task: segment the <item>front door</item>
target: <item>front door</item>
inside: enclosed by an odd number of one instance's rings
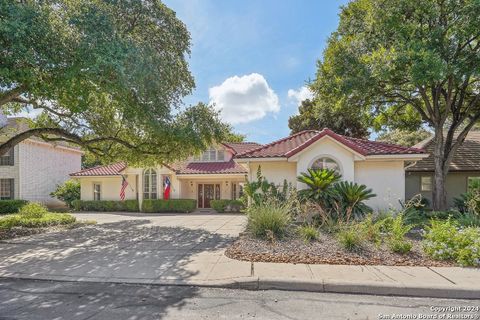
[[[218,199],[220,199],[220,184],[198,184],[198,207],[201,208],[211,208],[211,200]]]

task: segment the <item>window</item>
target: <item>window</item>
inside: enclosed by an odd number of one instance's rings
[[[311,167],[313,169],[327,169],[334,170],[338,172],[340,172],[340,168],[336,161],[330,158],[326,157],[322,157],[314,161]]]
[[[94,183],[93,186],[93,199],[96,201],[100,201],[101,199],[101,185],[98,183]]]
[[[0,200],[5,200],[14,199],[14,179],[0,179]]]
[[[480,177],[468,177],[467,180],[467,191],[471,191],[469,190],[480,188]]]
[[[421,179],[421,191],[432,191],[432,177],[430,176],[422,176]]]
[[[144,183],[144,199],[157,199],[157,175],[155,170],[153,169],[148,169],[144,171],[144,177],[143,175]]]
[[[193,157],[194,161],[210,162],[219,161],[224,161],[225,157],[225,153],[224,150],[220,149],[219,150],[211,148],[211,149],[206,150],[203,154],[195,156]]]
[[[0,157],[0,166],[13,166],[14,164],[14,150],[12,147],[8,152],[1,156]]]

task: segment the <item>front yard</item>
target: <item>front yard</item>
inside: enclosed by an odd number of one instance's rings
[[[425,200],[419,197],[410,200],[403,204],[401,209],[392,209],[386,212],[374,212],[364,202],[375,195],[366,186],[341,181],[337,172],[326,170],[312,170],[298,178],[310,187],[297,193],[293,188],[279,188],[269,183],[260,175],[257,181],[247,183],[246,191],[251,203],[247,210],[248,223],[246,232],[226,250],[226,255],[231,258],[245,261],[320,264],[371,265],[408,266],[458,266],[480,267],[480,217],[478,210],[479,188],[464,196],[463,208],[446,212],[434,212],[427,210]]]

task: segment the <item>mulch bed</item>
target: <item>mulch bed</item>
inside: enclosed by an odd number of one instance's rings
[[[15,227],[11,229],[7,230],[0,230],[0,240],[6,240],[21,237],[44,233],[61,231],[81,227],[86,225],[83,223],[76,223],[69,225],[62,225],[40,228],[35,228]]]
[[[419,240],[414,238],[410,239],[413,244],[411,252],[404,255],[391,252],[387,246],[383,244],[378,247],[371,243],[364,243],[361,249],[353,252],[345,250],[336,240],[333,235],[321,233],[319,239],[310,243],[297,239],[291,237],[271,243],[270,241],[255,239],[248,234],[244,234],[229,247],[225,253],[229,258],[246,261],[257,262],[293,263],[312,264],[364,265],[410,266],[455,266],[455,262],[445,261],[438,261],[428,258],[423,252],[421,244]]]

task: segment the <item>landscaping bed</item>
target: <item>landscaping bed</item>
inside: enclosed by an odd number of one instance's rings
[[[307,243],[300,239],[292,237],[287,237],[283,239],[272,242],[267,240],[257,239],[252,237],[248,234],[243,235],[228,248],[225,253],[229,258],[246,261],[261,262],[292,263],[319,264],[364,265],[412,266],[454,266],[455,262],[433,260],[427,257],[423,252],[421,242],[416,239],[409,239],[412,244],[412,248],[410,252],[406,254],[399,254],[391,252],[385,245],[377,246],[372,243],[364,243],[361,248],[351,251],[344,249],[338,242],[334,236],[320,232],[317,240]]]
[[[36,228],[18,227],[14,227],[10,229],[0,229],[0,240],[4,240],[22,237],[38,234],[61,231],[71,229],[82,227],[90,224],[91,223],[76,222],[68,225],[59,225],[46,227]]]

